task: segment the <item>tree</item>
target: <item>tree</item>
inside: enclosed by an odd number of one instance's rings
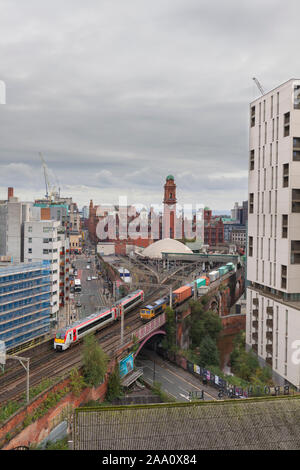
[[[83,353],[83,362],[84,376],[86,384],[90,386],[96,386],[100,384],[103,380],[107,369],[108,358],[102,349],[98,344],[93,334],[90,334],[84,338]]]
[[[120,397],[121,394],[122,396],[122,387],[120,377],[120,373],[119,366],[117,363],[113,371],[110,375],[108,381],[106,397],[107,400],[110,401],[114,400],[116,398]]]
[[[165,311],[166,313],[166,327],[165,325],[166,331],[166,345],[168,350],[173,350],[175,349],[176,339],[176,329],[175,314],[174,310],[169,307],[167,307]]]
[[[212,366],[219,366],[220,361],[219,354],[216,342],[209,336],[205,336],[202,340],[199,347],[199,353],[200,357],[198,363],[201,367]]]

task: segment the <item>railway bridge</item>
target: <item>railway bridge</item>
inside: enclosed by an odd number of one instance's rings
[[[230,308],[234,305],[244,292],[244,270],[242,269],[228,273],[220,279],[213,282],[206,289],[205,294],[208,300],[207,308],[216,312],[220,317],[222,321],[224,335],[236,333],[245,327],[245,314],[231,314]],[[134,355],[135,358],[146,343],[153,337],[157,335],[166,335],[165,329],[166,317],[165,311],[152,320],[146,323],[135,330],[132,335],[132,344],[138,342],[138,347]],[[184,329],[184,322],[179,321],[190,315],[191,309],[188,300],[175,309],[176,317],[176,343],[181,347],[186,347],[188,334]],[[117,352],[119,357],[124,353],[124,349]]]

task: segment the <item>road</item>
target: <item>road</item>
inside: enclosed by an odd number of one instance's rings
[[[216,400],[218,391],[211,387],[203,385],[197,378],[175,365],[163,360],[162,358],[151,351],[146,350],[142,354],[138,356],[135,362],[137,367],[142,367],[144,372],[143,377],[148,383],[152,385],[154,381],[161,384],[161,389],[176,400],[184,402],[191,401],[190,394],[191,392],[196,399],[200,399],[202,391],[204,391],[204,400]]]

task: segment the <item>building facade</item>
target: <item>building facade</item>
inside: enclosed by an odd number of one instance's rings
[[[50,330],[50,317],[51,309],[50,305],[51,295],[51,286],[50,263],[46,261],[42,262],[25,264],[23,263],[0,268],[0,340],[5,342],[6,350],[12,349],[34,339],[48,334]]]
[[[300,339],[300,80],[292,79],[250,103],[250,125],[248,219],[247,276],[249,284],[247,291],[247,313],[246,344],[256,352],[262,363],[269,364],[278,380],[289,382],[298,387],[300,383],[300,366],[296,355],[298,343]]]
[[[60,254],[62,246],[62,242],[59,238],[58,231],[60,224],[58,221],[46,220],[31,220],[24,223],[24,262],[26,263],[37,262],[43,260],[48,261],[50,265],[51,285],[51,322],[58,321],[59,301],[60,261]]]

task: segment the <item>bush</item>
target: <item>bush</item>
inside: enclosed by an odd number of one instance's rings
[[[84,338],[83,355],[83,363],[84,375],[85,383],[89,386],[96,386],[103,382],[105,374],[107,370],[108,357],[107,356],[98,344],[93,333]]]

